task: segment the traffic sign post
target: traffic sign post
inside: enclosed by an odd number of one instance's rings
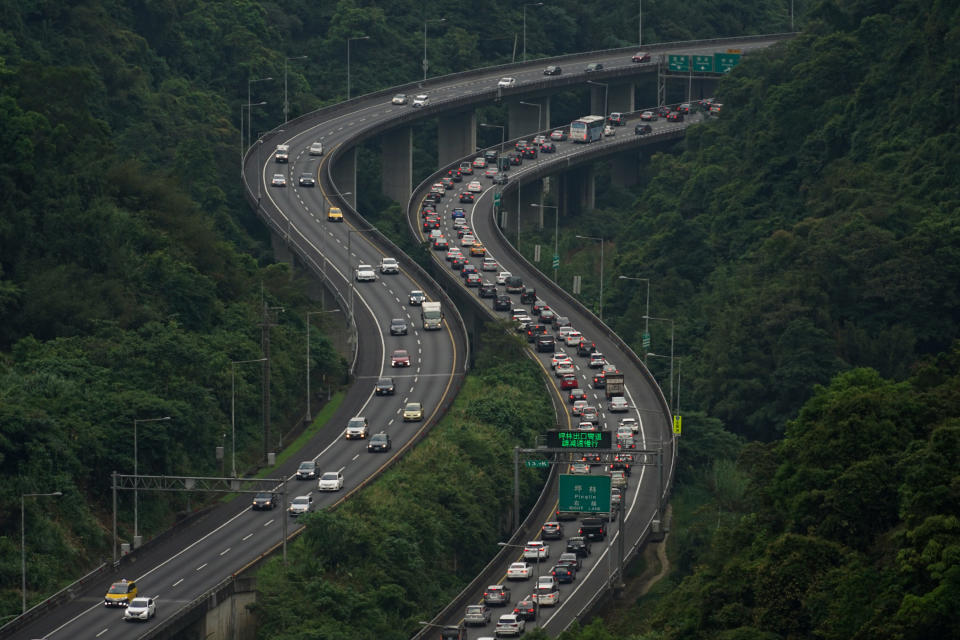
[[[739,63],[742,54],[730,53],[717,53],[715,56],[715,71],[719,73],[726,73]]]
[[[692,58],[693,70],[696,72],[714,72],[714,56],[710,55],[693,55]]]
[[[607,475],[588,475],[560,474],[558,485],[558,511],[586,513],[609,513],[611,508],[611,477]]]
[[[690,72],[690,55],[669,54],[668,59],[668,67],[669,71],[678,72]]]

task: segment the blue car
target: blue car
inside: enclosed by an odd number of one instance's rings
[[[466,218],[465,209],[458,207],[453,209],[451,214],[451,218]]]

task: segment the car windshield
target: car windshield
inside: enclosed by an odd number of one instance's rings
[[[466,609],[467,614],[479,614],[483,612],[482,606],[478,605],[469,605]]]
[[[399,358],[403,358],[408,357],[408,355],[407,351],[403,350],[398,350],[394,352],[394,357]]]
[[[259,500],[268,500],[271,498],[270,494],[264,493],[260,493],[256,495],[256,499]]]
[[[299,496],[301,497],[296,497],[293,501],[294,506],[295,505],[304,505],[309,503],[309,498],[305,496]]]
[[[141,607],[147,607],[149,603],[148,598],[136,598],[131,601],[130,606],[134,608]]]
[[[405,410],[410,411],[416,411],[420,410],[420,404],[418,403],[408,403],[405,408]]]
[[[113,594],[126,594],[128,591],[128,583],[114,583],[110,588],[108,593]]]
[[[323,480],[337,480],[338,476],[336,472],[328,472],[323,474],[322,479]]]
[[[300,466],[300,470],[311,470],[315,468],[315,463],[311,461],[304,461],[306,462],[302,462]]]

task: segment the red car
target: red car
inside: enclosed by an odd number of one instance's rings
[[[574,389],[578,387],[578,383],[576,377],[572,375],[565,375],[561,380],[560,386],[562,390]]]
[[[640,63],[647,62],[651,61],[651,57],[649,53],[645,52],[639,52],[632,56],[632,62],[636,63]]]
[[[673,122],[684,122],[684,114],[679,112],[672,112],[666,116],[666,120]]]
[[[402,349],[399,349],[394,351],[391,357],[391,367],[410,367],[410,358],[408,352]]]

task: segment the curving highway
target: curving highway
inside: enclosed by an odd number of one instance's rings
[[[414,84],[360,97],[283,124],[245,154],[242,170],[247,198],[276,235],[284,241],[306,267],[327,280],[352,321],[360,342],[351,368],[357,381],[329,428],[311,442],[303,459],[316,459],[320,471],[342,471],[346,485],[340,492],[318,493],[315,482],[291,479],[300,460],[291,460],[271,475],[287,478],[287,497],[310,494],[316,509],[336,504],[362,485],[421,436],[455,396],[470,357],[461,316],[444,290],[463,285],[452,273],[439,285],[367,224],[343,199],[352,187],[335,183],[337,155],[391,128],[450,109],[541,88],[585,83],[581,63],[603,61],[606,70],[589,78],[619,77],[648,66],[631,64],[627,50],[585,54],[467,72],[429,81],[430,106],[422,109],[390,105],[389,96],[399,90],[413,91]],[[223,583],[280,545],[283,511],[250,511],[250,496],[242,496],[216,508],[124,559],[115,572],[102,572],[57,600],[57,606],[43,606],[0,631],[1,636],[15,638],[135,638],[152,636]],[[630,478],[623,533],[611,522],[611,538],[625,537],[628,550],[647,534],[658,503],[667,489],[674,464],[667,405],[659,389],[630,349],[587,311],[521,258],[502,237],[490,214],[491,192],[487,188],[470,209],[472,228],[502,266],[534,286],[555,310],[567,317],[625,372],[633,416],[641,419],[640,447],[653,448],[665,442],[662,483],[657,477],[657,467],[639,466]],[[566,585],[560,605],[542,612],[539,622],[553,634],[564,628],[602,592],[612,568],[610,552],[597,547],[572,588]],[[111,581],[123,577],[139,582],[140,594],[158,598],[158,617],[147,626],[122,623],[120,611],[103,607],[103,595]],[[576,155],[602,153],[604,143],[578,147],[561,144],[556,155],[513,169],[511,183],[558,169]],[[371,433],[387,430],[394,442],[389,454],[368,454],[365,440],[344,440],[342,428],[354,414],[367,417]],[[770,46],[784,36],[653,46],[650,51],[714,52],[721,45],[745,50]],[[442,301],[446,319],[441,331],[423,331],[418,308],[408,305],[408,292],[413,289],[425,290],[429,299]],[[358,264],[378,265],[385,256],[399,259],[401,268],[397,275],[378,274],[373,282],[355,282],[354,273]],[[400,412],[407,401],[423,402],[424,421],[404,424]],[[373,387],[379,376],[395,377],[396,395],[373,396]],[[390,356],[395,349],[406,349],[412,359],[410,368],[393,369]],[[407,336],[390,336],[388,329],[391,318],[405,318],[410,328]],[[272,151],[276,144],[290,145],[289,164],[273,163]],[[506,70],[519,81],[515,88],[498,92],[495,82]],[[331,203],[345,209],[345,222],[330,222],[325,215]],[[543,65],[557,61],[564,65],[565,75],[543,77]],[[316,187],[299,186],[300,174],[316,176]],[[621,140],[607,145],[613,150],[633,130],[630,125],[620,130]],[[309,155],[314,142],[323,142],[325,154]],[[286,186],[272,186],[275,173],[285,176]],[[422,187],[410,201],[413,206],[424,194]],[[587,371],[579,361],[577,375],[583,378]],[[295,520],[290,519],[290,534],[297,531]],[[416,218],[420,208],[410,206],[411,216]],[[551,367],[541,359],[547,375]]]

